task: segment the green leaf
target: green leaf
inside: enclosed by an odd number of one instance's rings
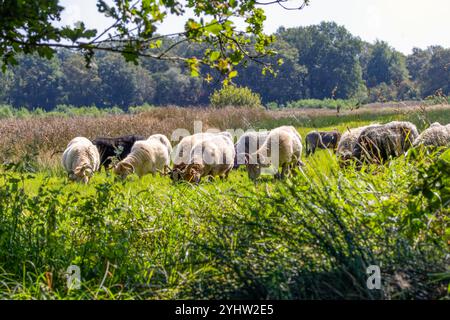
[[[228,79],[229,77],[230,79],[236,77],[238,74],[239,73],[235,70],[231,71],[228,75]]]
[[[211,52],[211,53],[209,58],[211,62],[212,60],[212,62],[217,60],[220,56],[222,54],[218,51],[215,51]]]
[[[205,28],[205,31],[208,32],[213,33],[211,34],[217,35],[223,30],[223,26],[216,20],[212,20]]]

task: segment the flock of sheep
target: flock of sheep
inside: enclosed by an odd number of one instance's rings
[[[236,144],[233,143],[233,137],[230,132],[198,133],[184,137],[173,150],[168,137],[158,133],[147,138],[134,135],[115,138],[98,138],[93,141],[83,137],[77,137],[70,141],[62,157],[62,162],[70,180],[87,183],[93,175],[102,165],[106,168],[112,167],[114,173],[124,179],[129,175],[135,173],[140,177],[147,174],[156,174],[169,175],[173,181],[185,181],[197,183],[204,177],[214,177],[227,178],[230,170],[245,164],[250,179],[255,180],[261,175],[262,169],[272,166],[276,168],[276,177],[283,178],[291,173],[293,168],[304,166],[301,160],[302,152],[302,137],[293,126],[282,126],[271,130],[259,132],[249,131],[239,137]],[[335,150],[341,164],[345,164],[354,159],[357,163],[380,163],[405,153],[409,148],[421,145],[430,146],[450,146],[450,124],[446,125],[434,123],[420,134],[415,125],[409,122],[394,121],[384,124],[375,124],[357,128],[349,129],[341,135],[338,131],[321,132],[313,131],[307,134],[305,138],[307,155],[314,153],[317,148],[329,148]]]

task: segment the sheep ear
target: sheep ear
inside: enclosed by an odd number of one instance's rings
[[[118,164],[118,165],[122,165],[124,168],[128,169],[133,173],[135,173],[135,169],[133,165],[129,163],[123,162]]]
[[[84,170],[84,166],[77,166],[71,173],[77,176],[81,173],[82,170]]]

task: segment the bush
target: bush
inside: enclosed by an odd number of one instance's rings
[[[4,119],[13,117],[14,115],[14,111],[12,107],[13,106],[7,105],[0,105],[0,119]]]
[[[215,108],[221,108],[229,106],[238,107],[258,108],[262,107],[261,99],[259,94],[252,92],[249,88],[245,87],[238,87],[229,85],[231,86],[226,86],[219,90],[213,93],[210,98],[210,104]]]
[[[128,109],[128,113],[133,114],[138,114],[143,112],[147,112],[155,108],[155,107],[156,106],[145,103],[144,105],[140,106],[129,107]]]

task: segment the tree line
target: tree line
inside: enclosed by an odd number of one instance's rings
[[[414,48],[412,53],[406,56],[383,41],[368,43],[353,35],[344,27],[332,22],[323,22],[317,25],[285,29],[281,27],[275,34],[276,40],[272,46],[277,55],[264,57],[259,61],[249,60],[236,67],[237,75],[231,80],[235,85],[247,87],[260,95],[264,104],[274,102],[280,105],[302,99],[354,99],[362,103],[369,102],[420,99],[437,94],[448,95],[450,91],[450,48],[432,46],[425,49]],[[123,109],[144,104],[159,105],[208,106],[210,95],[222,85],[220,73],[210,74],[210,69],[199,67],[199,76],[192,76],[191,71],[185,63],[140,58],[138,65],[127,61],[120,55],[110,52],[101,52],[95,55],[88,69],[82,54],[61,48],[51,60],[34,55],[17,55],[18,64],[12,67],[8,66],[5,72],[0,74],[0,103],[31,109],[39,107],[49,111],[59,104],[78,106],[119,107]],[[198,43],[182,42],[172,49],[182,57],[202,56],[208,48]],[[261,65],[266,63],[280,64],[275,75],[270,73],[263,75]],[[162,46],[171,47],[170,39]]]

